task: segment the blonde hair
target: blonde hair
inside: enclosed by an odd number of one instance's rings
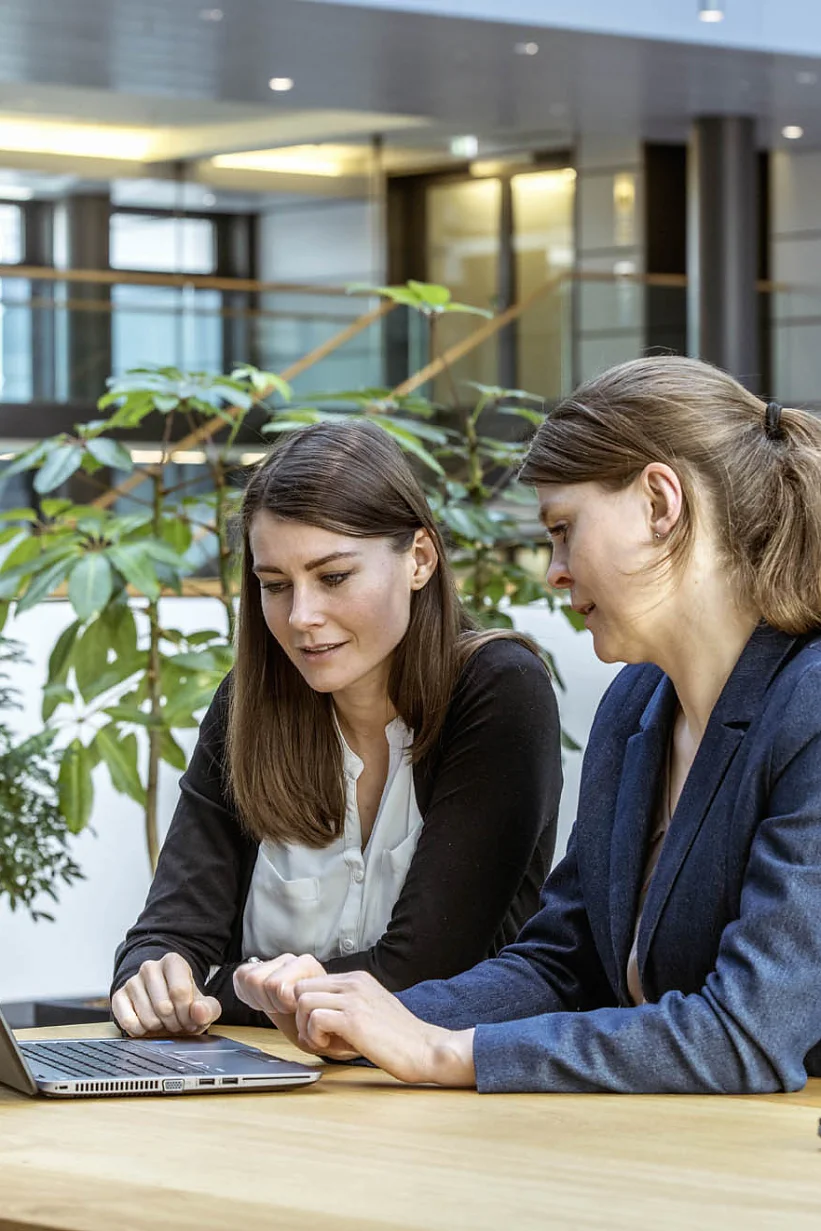
[[[612,491],[629,485],[650,462],[665,462],[677,472],[683,488],[683,513],[669,539],[670,565],[682,566],[692,550],[698,513],[706,509],[735,592],[771,626],[796,635],[821,625],[821,423],[805,411],[784,408],[768,415],[767,405],[725,372],[695,359],[666,356],[641,359],[619,365],[588,381],[555,408],[538,429],[520,473],[521,480],[530,484],[595,482]]]

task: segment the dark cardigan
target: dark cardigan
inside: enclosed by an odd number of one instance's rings
[[[527,648],[512,640],[490,641],[472,656],[457,683],[436,749],[414,766],[414,785],[423,823],[418,844],[385,934],[369,949],[323,963],[329,972],[366,969],[390,990],[400,990],[428,978],[449,978],[509,944],[538,906],[539,892],[553,857],[561,783],[559,720],[554,693],[545,668]],[[190,765],[181,780],[181,794],[143,912],[116,953],[112,994],[147,961],[177,951],[190,963],[197,983],[221,1001],[224,1023],[268,1024],[268,1019],[239,1002],[233,991],[232,972],[244,955],[241,951],[244,908],[258,851],[227,799],[224,768],[227,678],[204,718]],[[209,967],[221,967],[207,983]]]

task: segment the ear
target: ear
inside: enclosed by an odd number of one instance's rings
[[[648,530],[653,539],[665,539],[677,524],[682,514],[684,500],[682,486],[679,477],[671,467],[663,463],[651,463],[642,471],[641,480],[642,491],[648,505]]]
[[[421,590],[428,582],[438,566],[438,553],[435,545],[430,535],[426,529],[422,528],[415,533],[410,553],[413,566],[411,577],[411,590]]]

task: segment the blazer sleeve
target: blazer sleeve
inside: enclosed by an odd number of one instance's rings
[[[539,1014],[574,1013],[616,1000],[599,957],[590,927],[579,880],[574,829],[564,857],[551,874],[543,889],[541,910],[525,926],[516,941],[498,955],[449,980],[425,982],[399,994],[398,999],[419,1018],[452,1030],[467,1029],[481,1023],[507,1023]]]
[[[330,972],[366,969],[390,990],[400,990],[426,979],[450,977],[482,960],[493,948],[493,942],[547,836],[547,867],[539,860],[541,882],[552,857],[561,784],[560,731],[556,699],[546,669],[530,650],[512,641],[494,641],[481,648],[469,661],[447,717],[418,845],[385,933],[370,949],[324,963]]]
[[[714,966],[699,993],[666,992],[658,1002],[631,1008],[602,1008],[588,1012],[537,1013],[522,1020],[479,1024],[474,1037],[474,1057],[479,1091],[607,1091],[629,1093],[760,1093],[800,1089],[806,1081],[805,1057],[821,1037],[821,738],[818,728],[818,686],[816,682],[790,705],[790,719],[773,741],[791,749],[773,776],[765,816],[758,823],[746,866],[738,917],[724,928]],[[536,949],[524,959],[535,967]],[[538,946],[538,927],[531,943]]]
[[[231,942],[247,888],[248,873],[252,867],[256,846],[244,832],[224,796],[223,765],[227,691],[227,679],[218,691],[202,723],[199,738],[190,763],[180,782],[180,796],[144,909],[116,953],[112,994],[137,972],[144,960],[158,959],[168,952],[178,952],[189,962],[199,987],[205,987],[210,966],[223,964],[231,955]]]

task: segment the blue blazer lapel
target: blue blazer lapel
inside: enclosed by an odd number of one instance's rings
[[[715,797],[773,678],[795,642],[795,638],[760,624],[747,643],[714,708],[677,805],[645,903],[639,934],[637,956],[640,977],[660,917],[669,899],[679,872],[703,824]],[[669,735],[669,720],[664,735]],[[635,925],[635,914],[630,925]]]
[[[610,924],[616,972],[622,1000],[627,1000],[626,967],[633,938],[638,902],[646,861],[647,850],[654,821],[658,786],[665,762],[667,742],[677,701],[672,682],[664,675],[655,690],[640,720],[639,730],[627,740],[611,838],[610,861]]]

